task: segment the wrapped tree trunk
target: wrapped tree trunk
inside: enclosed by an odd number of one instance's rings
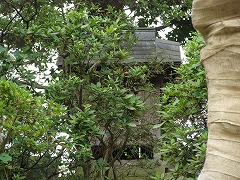
[[[208,138],[206,160],[202,171],[198,179],[201,180],[235,180],[240,179],[240,0],[193,0],[193,23],[195,27],[203,36],[206,42],[206,47],[201,52],[201,60],[206,72],[208,84]]]

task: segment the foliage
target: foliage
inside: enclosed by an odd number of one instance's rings
[[[193,40],[187,42],[185,49],[186,50],[187,62],[186,64],[181,64],[179,68],[175,69],[178,76],[173,83],[168,83],[162,90],[162,94],[160,98],[161,101],[160,106],[160,115],[162,119],[162,144],[160,148],[160,153],[161,151],[163,162],[164,160],[171,171],[156,178],[157,179],[195,179],[202,168],[205,157],[205,152],[207,136],[207,108],[206,110],[207,102],[207,92],[205,74],[199,60],[200,49],[204,46],[203,39],[198,35],[193,37]]]
[[[109,13],[111,17],[100,15],[90,16],[90,12],[85,9],[81,11],[71,11],[67,14],[65,23],[56,34],[55,40],[61,56],[59,60],[63,72],[58,74],[58,77],[48,90],[49,98],[61,97],[60,102],[68,107],[68,112],[71,118],[76,113],[76,117],[74,122],[75,126],[72,130],[71,135],[79,136],[86,135],[89,143],[99,144],[104,149],[96,156],[101,157],[107,167],[102,167],[102,169],[97,171],[92,164],[91,159],[83,157],[79,159],[75,158],[75,164],[81,162],[83,171],[85,177],[94,177],[109,176],[110,171],[112,171],[116,180],[115,163],[122,154],[137,123],[136,121],[141,114],[144,108],[144,104],[137,95],[139,88],[144,89],[148,89],[148,84],[146,80],[151,75],[146,75],[149,71],[147,66],[136,65],[132,67],[124,66],[123,61],[129,58],[128,52],[135,41],[134,30],[130,22],[126,22],[125,15],[121,13]],[[99,136],[91,135],[91,125],[88,132],[83,133],[83,127],[87,125],[82,124],[82,121],[88,119],[84,116],[80,118],[77,111],[87,111],[92,113],[91,120],[88,124],[96,125],[103,133]],[[112,12],[111,7],[107,11]],[[95,162],[98,164],[99,160]]]
[[[129,11],[129,14],[134,17],[139,27],[160,26],[156,29],[163,30],[168,27],[173,28],[167,35],[167,39],[181,42],[185,42],[185,38],[190,37],[191,32],[196,32],[192,25],[191,20],[191,14],[192,0],[182,0],[184,1],[176,0],[171,1],[167,0],[160,0],[162,1],[154,0],[123,0],[99,0],[85,1],[83,2],[88,2],[96,4],[100,4],[100,5],[104,10],[109,4],[119,10],[125,10]],[[158,24],[161,23],[161,26]]]
[[[138,96],[139,91],[147,91],[153,87],[147,82],[151,76],[150,65],[134,64],[124,65],[123,61],[129,58],[128,53],[135,41],[133,22],[127,18],[125,14],[110,7],[105,8],[103,13],[101,8],[94,5],[87,6],[77,3],[73,6],[70,4],[43,0],[35,1],[10,1],[4,0],[1,4],[2,12],[1,25],[0,58],[1,78],[6,79],[6,83],[15,84],[10,86],[9,92],[22,92],[14,95],[15,106],[9,103],[9,110],[13,109],[5,118],[9,116],[8,122],[12,127],[5,126],[2,136],[5,140],[8,134],[12,134],[12,129],[18,129],[8,143],[1,144],[4,150],[1,155],[1,167],[3,171],[1,175],[8,178],[35,178],[36,173],[39,179],[50,178],[61,173],[64,178],[68,177],[67,172],[73,177],[90,178],[107,178],[111,170],[115,179],[117,178],[115,163],[124,151],[126,145],[134,136],[135,129],[137,129],[139,118],[145,108],[145,104]],[[99,159],[95,161],[92,152],[92,144],[98,144],[104,147]],[[25,144],[14,142],[16,138],[24,139]],[[20,114],[16,114],[21,107],[25,108]],[[24,124],[15,124],[15,117],[20,122]],[[58,67],[54,67],[57,55]],[[18,103],[19,96],[25,99]],[[53,113],[49,114],[48,110],[52,108]],[[28,147],[28,141],[33,143]],[[63,105],[66,107],[59,112]],[[39,128],[40,134],[36,128],[41,125]],[[12,145],[9,150],[8,145]]]
[[[191,21],[191,16],[192,0],[184,0],[182,1],[176,0],[172,1],[162,1],[159,6],[160,16],[163,23],[163,27],[169,27],[173,29],[165,36],[170,40],[177,41],[183,43],[185,43],[186,38],[190,38],[192,36],[192,32],[196,31],[193,26]]]
[[[0,119],[1,117],[0,128],[1,132],[0,137],[0,143],[1,147],[0,152],[0,179],[9,179],[11,176],[13,179],[30,178],[30,174],[38,173],[38,177],[44,176],[47,177],[53,175],[57,170],[53,163],[59,162],[61,156],[65,149],[65,148],[57,150],[57,147],[67,142],[63,139],[57,136],[57,129],[55,126],[60,120],[64,109],[59,105],[52,101],[48,101],[43,97],[34,97],[27,91],[15,84],[1,78],[0,83]],[[46,171],[47,167],[49,171]]]
[[[111,172],[116,180],[116,168],[115,163],[123,152],[127,143],[136,142],[136,136],[141,135],[140,141],[144,141],[150,133],[152,125],[139,117],[147,107],[138,95],[142,93],[151,91],[155,93],[149,80],[153,75],[152,73],[162,71],[161,67],[153,64],[126,64],[126,60],[130,58],[128,53],[135,42],[133,19],[129,18],[122,10],[127,7],[134,13],[134,17],[140,17],[139,25],[147,26],[153,23],[157,23],[156,17],[165,12],[172,12],[172,8],[176,10],[173,16],[163,16],[164,25],[176,25],[171,19],[181,20],[189,17],[188,10],[190,1],[186,3],[164,1],[160,3],[156,1],[149,2],[144,0],[138,1],[76,1],[18,0],[3,0],[0,4],[0,70],[1,82],[10,88],[1,95],[8,96],[12,98],[8,103],[3,97],[0,102],[9,109],[2,109],[2,130],[1,172],[2,177],[19,179],[24,178],[34,179],[37,173],[39,179],[50,178],[61,173],[65,179],[69,172],[73,177],[90,178],[108,178]],[[91,152],[93,143],[103,147],[103,151],[99,153],[100,160]],[[58,67],[55,66],[57,60]]]
[[[81,0],[81,2],[74,0],[57,1],[35,0],[22,0],[17,2],[10,0],[4,0],[0,8],[4,15],[12,13],[18,9],[18,14],[22,15],[18,18],[22,18],[23,24],[17,24],[23,27],[23,26],[30,27],[31,22],[40,14],[51,15],[49,19],[44,20],[40,21],[45,25],[47,21],[51,27],[58,18],[59,20],[58,14],[55,14],[55,18],[52,18],[52,12],[54,11],[51,7],[55,6],[58,11],[59,15],[64,13],[64,8],[68,7],[67,4],[74,4],[76,9],[80,8],[80,10],[82,6],[88,7],[92,7],[92,4],[100,6],[102,14],[106,13],[105,11],[109,5],[113,7],[118,11],[119,10],[123,12],[129,12],[129,16],[135,17],[134,18],[139,27],[159,26],[156,28],[159,30],[163,30],[169,27],[172,29],[167,36],[168,39],[173,40],[180,42],[184,42],[186,38],[190,37],[191,32],[194,32],[195,30],[192,25],[191,20],[191,14],[192,0],[186,0],[182,1],[176,0],[171,1],[165,0],[157,1],[159,0],[140,0],[136,1],[128,0],[90,0],[92,1]],[[8,36],[9,37],[9,41],[18,44],[23,44],[24,41],[31,39],[31,33],[26,34],[24,33],[14,37],[12,33],[16,33],[15,31],[11,33],[6,33],[6,30],[12,26],[10,25],[15,23],[15,15],[14,13],[7,18],[2,18],[1,23],[3,26],[1,35],[0,42]],[[94,14],[94,8],[91,12]],[[9,20],[12,21],[9,25]]]

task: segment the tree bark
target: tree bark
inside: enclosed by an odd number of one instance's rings
[[[201,51],[201,61],[205,69],[207,78],[208,88],[208,137],[206,158],[204,167],[198,179],[199,180],[235,180],[240,179],[240,0],[193,0],[193,17],[192,19],[194,27],[203,35],[207,46]]]

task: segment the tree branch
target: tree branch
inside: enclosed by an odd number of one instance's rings
[[[12,6],[12,7],[22,19],[25,23],[25,19],[17,8],[11,3],[6,0],[4,0],[5,2],[11,6]],[[23,9],[23,7],[19,8],[22,9]]]
[[[43,89],[44,90],[48,88],[50,86],[45,86],[32,81],[28,82],[19,80],[17,80],[19,83],[29,86],[33,89],[35,88],[39,89]]]
[[[27,172],[31,170],[31,169],[35,169],[34,168],[45,155],[47,152],[48,151],[44,152],[44,154],[39,157],[32,166],[31,166],[24,170],[26,171],[23,172]]]
[[[89,68],[88,73],[89,73],[96,69],[101,63],[100,61],[99,61],[95,63]]]
[[[29,22],[34,19],[34,18],[37,14],[38,10],[37,12],[37,7],[35,7],[35,11],[30,17],[28,20],[21,14],[21,12],[23,8],[23,5],[20,9],[19,11],[18,8],[14,6],[14,4],[10,2],[7,1],[7,0],[3,0],[12,7],[22,19],[22,21],[26,23],[27,25],[27,30],[29,27]],[[38,3],[36,2],[38,1],[34,0],[34,2],[33,4],[32,2],[28,9],[29,10],[31,5],[35,4],[34,3],[36,4]]]
[[[5,31],[6,31],[8,27],[17,16],[19,14],[16,13],[10,20],[7,24],[2,30],[0,39],[0,43],[3,43],[3,38],[6,34]],[[20,10],[21,12],[21,9]]]
[[[123,152],[123,151],[125,148],[129,138],[129,134],[127,131],[126,134],[125,138],[122,142],[122,145],[117,154],[112,160],[111,163],[114,163],[118,158],[119,160],[119,158]]]

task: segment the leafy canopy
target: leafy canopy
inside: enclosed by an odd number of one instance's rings
[[[150,87],[149,83],[139,84],[139,82],[146,82],[150,75],[144,75],[149,71],[147,66],[135,65],[134,67],[124,66],[123,61],[129,58],[128,54],[135,39],[133,23],[121,12],[109,7],[102,12],[102,8],[92,5],[88,7],[78,3],[71,6],[66,3],[41,0],[37,1],[12,1],[4,0],[1,4],[2,11],[1,16],[1,38],[0,45],[1,61],[0,65],[2,82],[9,85],[8,91],[2,91],[2,97],[16,92],[7,103],[3,99],[2,106],[8,105],[8,110],[3,108],[2,118],[4,119],[3,126],[1,157],[1,178],[12,178],[19,179],[23,178],[34,179],[37,174],[39,179],[50,178],[68,172],[79,178],[108,177],[110,170],[115,174],[116,172],[115,163],[121,155],[136,126],[139,117],[144,109],[144,104],[137,95],[139,89],[143,90]],[[92,143],[98,143],[105,148],[101,156],[105,166],[100,169],[95,169],[95,164],[101,161],[93,161]],[[118,146],[118,154],[113,154]],[[60,67],[53,66],[57,62]]]
[[[160,98],[160,115],[162,122],[162,144],[159,150],[162,155],[162,159],[167,162],[170,172],[162,175],[157,179],[179,179],[177,178],[184,179],[186,178],[191,179],[195,179],[199,174],[203,166],[205,154],[207,135],[207,90],[206,86],[205,73],[199,61],[200,50],[204,45],[202,37],[195,35],[192,40],[188,41],[185,47],[187,59],[187,63],[181,65],[175,70],[178,76],[175,81],[171,83],[167,83],[166,87],[162,88],[162,94]]]

